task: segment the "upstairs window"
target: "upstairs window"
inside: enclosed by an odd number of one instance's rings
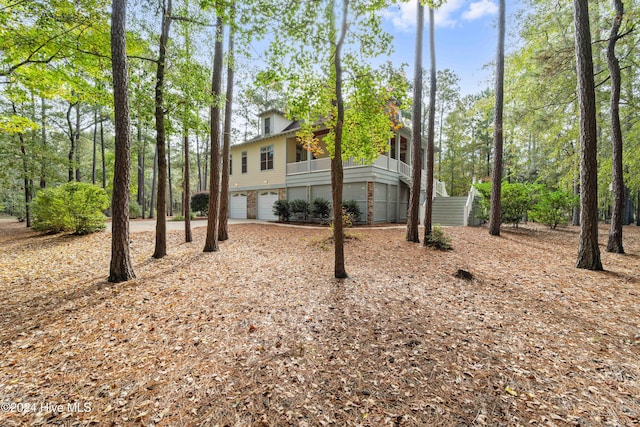
[[[270,118],[265,118],[264,121],[264,133],[265,135],[269,135],[271,132],[271,122]]]
[[[245,151],[244,150],[241,154],[241,170],[242,174],[246,174],[247,172],[247,152]]]
[[[271,146],[261,147],[260,152],[261,158],[261,162],[260,171],[270,170],[274,169],[273,168],[273,145],[269,145]]]

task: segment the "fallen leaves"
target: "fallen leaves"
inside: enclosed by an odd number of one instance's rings
[[[346,243],[348,280],[332,280],[333,259],[323,243],[328,230],[287,228],[252,224],[230,226],[230,238],[217,253],[203,254],[204,228],[194,229],[194,244],[182,244],[182,232],[169,232],[169,256],[153,260],[153,232],[137,233],[132,253],[138,279],[117,285],[106,283],[110,240],[108,233],[77,237],[37,235],[15,224],[0,223],[0,243],[0,327],[0,397],[9,402],[90,402],[91,413],[0,413],[1,425],[89,424],[108,425],[403,425],[630,425],[640,422],[639,317],[638,298],[640,233],[635,227],[625,228],[626,257],[603,253],[603,262],[610,272],[598,273],[573,269],[577,229],[550,231],[538,228],[505,229],[501,238],[490,237],[483,228],[449,228],[455,250],[446,254],[403,241],[404,229],[358,230],[358,238]],[[459,271],[469,272],[473,281],[453,277]]]

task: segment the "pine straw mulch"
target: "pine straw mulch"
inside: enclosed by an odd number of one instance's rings
[[[349,280],[334,281],[332,248],[317,244],[329,231],[253,224],[231,225],[230,237],[217,253],[203,254],[205,228],[195,228],[193,244],[184,244],[181,232],[169,232],[169,255],[161,260],[152,260],[154,233],[132,233],[132,255],[138,279],[117,285],[107,283],[111,236],[105,232],[89,236],[41,235],[25,230],[23,224],[0,222],[0,403],[20,403],[24,406],[2,406],[0,425],[289,426],[466,426],[470,425],[627,426],[640,423],[640,310],[638,305],[640,266],[640,228],[628,227],[624,229],[626,255],[602,254],[606,273],[576,270],[577,228],[551,231],[540,227],[504,228],[501,238],[491,237],[484,228],[447,228],[455,250],[445,253],[404,242],[404,229],[358,229],[345,248]],[[471,281],[454,277],[459,268],[474,274]],[[600,240],[605,243],[607,228],[602,226]]]

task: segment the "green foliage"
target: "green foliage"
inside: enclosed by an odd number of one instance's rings
[[[288,222],[291,216],[291,209],[289,204],[287,200],[276,200],[273,205],[273,213],[279,217],[280,221]]]
[[[171,220],[177,222],[186,220],[184,216],[179,214],[180,215],[174,215]],[[195,214],[192,212],[190,212],[190,219],[194,219],[195,218]]]
[[[561,224],[567,224],[572,215],[572,210],[579,202],[579,196],[574,196],[572,192],[561,190],[550,191],[545,189],[541,191],[536,202],[531,211],[532,220],[548,225],[552,230]]]
[[[140,205],[141,204],[138,204],[136,200],[129,200],[129,218],[132,219],[136,219],[141,217],[142,215],[142,209]]]
[[[430,235],[426,239],[424,245],[435,248],[444,251],[453,249],[451,243],[451,237],[444,231],[442,227],[438,226],[434,226]]]
[[[357,222],[360,220],[361,212],[360,208],[356,200],[348,200],[342,202],[343,213],[349,214],[353,222]]]
[[[88,183],[70,182],[61,186],[40,191],[35,198],[32,204],[32,208],[34,217],[33,228],[37,230],[51,232],[72,231],[76,234],[86,234],[105,229],[105,216],[103,212],[109,205],[109,198],[106,192],[101,188]]]
[[[509,183],[503,182],[501,188],[501,223],[510,223],[516,225],[524,219],[527,213],[534,203],[534,196],[538,186],[526,183]],[[485,220],[489,220],[491,197],[491,182],[474,183],[474,186],[481,195],[480,203],[481,211],[477,217]]]
[[[310,205],[306,200],[296,199],[289,202],[290,209],[292,214],[296,216],[298,220],[306,221],[308,216],[311,212]]]
[[[321,220],[325,220],[330,217],[331,210],[331,206],[329,201],[325,199],[321,198],[315,198],[312,203],[311,212],[314,217]]]
[[[191,198],[190,206],[192,212],[200,212],[204,214],[204,215],[208,215],[209,201],[209,192],[200,192],[194,194]]]

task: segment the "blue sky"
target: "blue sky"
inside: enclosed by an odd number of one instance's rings
[[[460,86],[462,94],[476,93],[487,87],[492,87],[493,71],[484,67],[495,59],[497,44],[497,21],[498,7],[497,0],[448,0],[435,14],[436,66],[438,70],[448,68],[454,70],[461,79]],[[416,0],[411,0],[384,12],[385,29],[394,36],[394,52],[389,59],[396,63],[408,63],[407,74],[411,79],[413,74],[416,21]],[[509,39],[510,31],[512,35],[513,28],[509,28],[515,14],[521,6],[518,0],[507,0],[506,8],[507,36],[506,47],[515,41]],[[429,68],[429,51],[428,12],[425,9],[425,31],[423,61],[423,68]]]

